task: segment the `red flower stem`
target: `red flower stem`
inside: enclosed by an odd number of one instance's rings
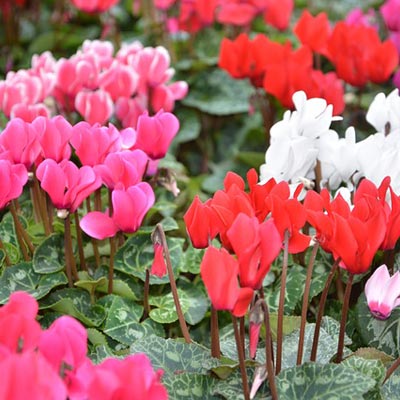
[[[33,209],[33,213],[35,222],[37,223],[41,222],[40,210],[38,205],[37,194],[33,186],[34,185],[30,185],[30,190],[31,198]]]
[[[110,238],[110,250],[109,267],[108,286],[108,294],[112,294],[113,290],[114,267],[114,260],[116,249],[116,240],[115,236],[114,236]]]
[[[73,251],[72,243],[71,226],[69,213],[64,220],[64,241],[65,247],[66,267],[66,271],[69,283],[69,287],[73,287],[73,280],[79,280],[74,256]]]
[[[297,365],[300,365],[302,363],[305,332],[305,328],[307,319],[307,314],[309,299],[310,290],[313,270],[314,265],[319,246],[319,242],[316,242],[313,247],[311,255],[308,264],[305,285],[303,297],[302,309],[301,318],[301,323],[300,327],[298,348],[297,359]]]
[[[219,359],[221,356],[220,346],[219,333],[218,315],[218,311],[211,304],[211,356]]]
[[[112,195],[112,191],[110,188],[108,191],[108,205],[109,211],[109,215],[111,218],[113,214],[113,210]]]
[[[86,264],[83,246],[82,232],[81,231],[79,223],[79,217],[77,212],[75,212],[74,215],[76,234],[77,235],[78,251],[80,264],[80,268],[83,270],[87,271],[88,270]]]
[[[341,322],[339,334],[338,347],[336,359],[336,363],[340,363],[342,361],[344,348],[344,342],[346,327],[347,318],[348,314],[350,298],[352,286],[354,275],[349,272],[348,280],[346,286],[343,304],[342,309]]]
[[[260,299],[260,300],[264,315],[264,321],[266,336],[265,341],[266,339],[266,362],[267,376],[271,393],[272,400],[277,400],[278,398],[277,390],[276,388],[273,356],[273,349],[271,329],[270,322],[268,305],[266,303],[264,299]]]
[[[147,319],[148,316],[150,312],[149,298],[150,280],[150,272],[148,268],[146,268],[145,274],[144,291],[143,304],[144,308],[144,312],[142,317],[142,321],[146,319]]]
[[[246,336],[245,329],[245,321],[244,317],[240,317],[239,322],[240,335],[243,352],[244,355],[245,353],[245,334]]]
[[[4,259],[6,266],[11,266],[11,262],[6,250],[4,246],[4,244],[2,240],[0,238],[0,249],[2,249],[4,251],[5,257]]]
[[[10,204],[9,208],[11,212],[13,219],[16,233],[18,242],[25,261],[30,261],[30,258],[25,245],[29,244],[24,241],[24,234],[22,233],[26,233],[18,217],[14,201],[13,200]],[[28,241],[32,247],[32,245],[28,237]]]
[[[317,354],[319,338],[321,324],[327,298],[332,281],[337,269],[340,262],[340,258],[338,258],[333,265],[331,270],[329,274],[323,290],[319,304],[318,314],[317,315],[314,333],[312,348],[310,357],[310,361],[315,362]]]
[[[191,343],[191,340],[189,332],[180,304],[179,297],[175,280],[170,256],[169,250],[164,231],[161,224],[157,224],[155,229],[152,235],[153,237],[153,244],[156,239],[163,247],[164,254],[171,287],[171,291],[173,295],[176,310],[181,330],[185,340],[187,343]]]
[[[321,190],[320,183],[322,179],[322,173],[321,162],[318,160],[317,159],[316,165],[314,169],[315,175],[315,191],[319,193]]]
[[[234,331],[235,338],[237,349],[239,361],[239,365],[241,374],[243,390],[244,399],[246,400],[250,400],[250,396],[249,387],[246,369],[245,363],[245,359],[239,331],[237,323],[237,319],[236,317],[232,315],[232,320]]]
[[[265,140],[268,148],[270,144],[270,130],[272,126],[274,121],[275,111],[264,90],[260,91],[257,87],[255,90],[255,98],[260,111],[262,116],[265,133]]]
[[[101,187],[94,192],[94,207],[95,211],[101,211],[102,207],[101,191]]]
[[[399,356],[388,369],[386,373],[385,379],[384,380],[382,384],[383,385],[390,377],[393,373],[400,365],[400,358]]]
[[[285,295],[287,275],[288,265],[288,252],[289,232],[287,229],[284,234],[284,247],[283,262],[281,280],[281,286],[280,291],[278,311],[277,328],[277,343],[276,366],[276,375],[278,375],[281,369],[282,354],[283,334],[283,321],[284,309]]]

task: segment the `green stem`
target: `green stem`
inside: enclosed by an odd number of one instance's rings
[[[64,237],[65,247],[66,265],[66,269],[69,285],[71,288],[73,285],[73,280],[79,280],[78,276],[75,259],[73,252],[72,238],[71,229],[70,215],[68,214],[64,220]]]
[[[338,258],[333,265],[326,282],[320,299],[318,312],[315,326],[314,335],[311,353],[310,357],[310,361],[315,362],[317,354],[319,338],[321,324],[327,298],[332,281],[337,269],[340,262],[340,258]]]
[[[276,375],[278,375],[281,369],[282,354],[283,334],[283,322],[284,308],[286,285],[288,265],[288,252],[289,232],[290,231],[286,230],[284,236],[284,247],[283,262],[281,280],[281,286],[280,291],[278,312],[277,329],[277,343],[276,366]]]
[[[241,374],[243,390],[244,398],[246,400],[250,400],[250,396],[249,387],[246,369],[245,363],[245,359],[240,335],[236,317],[232,315],[232,320],[234,331],[235,338],[237,349],[239,361],[240,370]]]
[[[83,270],[87,271],[88,270],[86,264],[84,252],[82,234],[79,223],[79,217],[77,212],[75,212],[74,215],[76,234],[77,235],[78,251],[80,264],[80,268]]]
[[[319,246],[319,242],[316,242],[313,247],[312,253],[309,260],[306,277],[305,286],[303,297],[302,309],[301,318],[301,322],[299,335],[299,339],[297,359],[297,365],[300,365],[302,363],[304,342],[306,321],[307,321],[307,314],[309,299],[310,290],[313,270],[313,268],[318,250]]]
[[[36,192],[35,198],[37,199],[39,211],[40,216],[44,227],[45,235],[48,236],[52,233],[52,229],[49,222],[48,213],[47,215],[46,199],[43,192],[40,187],[37,177],[35,172],[33,175],[33,188],[34,192]]]
[[[116,240],[115,236],[114,236],[110,238],[110,252],[109,267],[108,286],[108,294],[112,294],[113,290],[114,267],[114,260],[116,249]]]
[[[341,321],[339,334],[338,347],[336,359],[336,363],[340,363],[342,361],[344,348],[344,341],[346,329],[347,316],[348,314],[350,298],[352,286],[354,275],[349,272],[348,281],[347,281],[342,310]]]
[[[182,333],[186,342],[191,344],[191,340],[189,332],[181,307],[178,293],[171,262],[170,254],[164,231],[161,224],[157,224],[152,234],[153,243],[160,243],[163,247],[164,254],[172,293],[179,322]]]

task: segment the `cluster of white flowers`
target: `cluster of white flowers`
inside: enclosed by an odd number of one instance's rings
[[[332,121],[342,119],[332,115],[332,106],[327,104],[325,100],[320,98],[307,99],[304,91],[296,92],[293,96],[295,111],[285,113],[282,121],[277,122],[271,129],[271,142],[265,157],[265,163],[260,168],[260,182],[263,183],[274,177],[278,181],[284,180],[296,185],[300,182],[318,180],[319,187],[326,187],[334,191],[344,184],[351,191],[360,178],[365,177],[379,185],[385,176],[390,176],[392,187],[396,193],[400,195],[400,100],[398,88],[386,97],[383,93],[378,94],[371,104],[367,114],[367,121],[378,131],[364,140],[357,142],[354,128],[350,127],[346,130],[344,138],[339,138],[338,133],[330,128]]]

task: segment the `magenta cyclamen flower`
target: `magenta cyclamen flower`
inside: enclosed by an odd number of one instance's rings
[[[145,113],[139,117],[137,127],[137,140],[134,148],[143,150],[150,158],[154,160],[162,158],[165,156],[172,141],[179,129],[179,122],[175,115],[161,110],[154,116],[150,117]]]
[[[154,203],[155,199],[154,193],[150,185],[145,182],[141,182],[136,185],[130,187],[125,190],[114,190],[112,193],[112,198],[113,212],[111,217],[109,213],[93,212],[89,213],[81,219],[80,224],[82,230],[90,236],[100,240],[114,236],[119,230],[128,233],[132,233],[138,230],[146,213]]]
[[[23,188],[28,179],[28,174],[26,169],[23,164],[13,164],[7,160],[0,160],[0,183],[1,181],[0,190],[0,209],[4,208],[10,201],[16,199],[22,194]]]
[[[392,309],[400,305],[400,273],[396,272],[391,278],[386,265],[382,265],[374,272],[367,282],[365,288],[365,293],[367,300],[368,306],[373,316],[379,319],[384,320],[390,317]]]
[[[71,161],[65,160],[58,164],[53,159],[45,159],[38,167],[36,173],[37,177],[41,183],[41,187],[47,192],[56,208],[61,209],[65,209],[73,213],[88,196],[101,186],[101,178],[95,172],[92,167],[86,166],[79,168]]]

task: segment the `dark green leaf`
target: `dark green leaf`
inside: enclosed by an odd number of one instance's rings
[[[33,265],[34,271],[38,273],[47,274],[57,272],[63,270],[65,266],[64,235],[55,233],[51,235],[44,240],[36,249],[33,258]]]

